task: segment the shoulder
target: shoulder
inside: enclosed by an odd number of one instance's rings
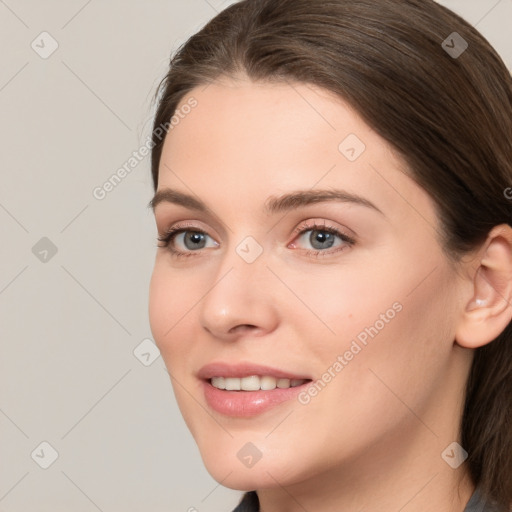
[[[474,492],[464,510],[464,512],[499,512],[498,508],[484,497],[480,489],[477,487]]]

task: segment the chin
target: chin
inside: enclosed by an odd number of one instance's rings
[[[205,462],[205,466],[208,472],[217,482],[223,486],[234,490],[245,491],[250,491],[259,489],[275,487],[278,485],[276,481],[281,481],[281,476],[278,468],[271,469],[258,463],[259,467],[245,468],[238,464],[234,466],[221,462],[211,461],[213,462]],[[273,479],[270,475],[274,476]]]
[[[232,449],[225,444],[221,443],[215,445],[203,446],[199,445],[202,460],[209,474],[222,485],[235,490],[248,491],[259,489],[276,487],[281,484],[289,485],[304,479],[304,475],[291,456],[287,456],[281,451],[275,451],[260,444],[261,453],[256,452],[256,448],[248,442],[233,439],[230,444]]]

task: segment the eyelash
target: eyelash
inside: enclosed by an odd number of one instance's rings
[[[184,252],[174,249],[171,244],[178,235],[184,232],[190,232],[202,234],[209,236],[206,232],[195,228],[191,226],[185,226],[175,225],[156,239],[164,245],[157,245],[161,248],[167,248],[172,255],[178,257],[186,257],[195,256],[201,251],[192,251]],[[319,224],[315,222],[311,224],[305,222],[293,231],[298,236],[310,231],[317,231],[334,235],[340,238],[348,247],[352,247],[356,242],[354,239],[341,232],[335,227],[324,224]],[[333,254],[345,249],[344,246],[331,251],[325,250],[307,250],[305,255],[309,256],[318,257]]]

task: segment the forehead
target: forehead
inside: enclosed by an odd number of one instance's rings
[[[338,156],[338,145],[348,134],[356,134],[375,150],[391,150],[384,147],[383,142],[348,104],[330,92],[307,84],[295,83],[285,83],[253,82],[247,79],[232,80],[225,78],[221,81],[196,88],[179,103],[178,112],[192,96],[198,105],[180,121],[179,129],[172,129],[176,145],[206,149],[211,157],[217,152],[257,153],[260,160],[270,155],[274,161],[278,157],[291,158],[298,153],[305,154],[312,149],[322,149]]]
[[[395,210],[398,215],[410,214],[411,203],[427,209],[433,205],[425,192],[403,173],[405,165],[389,144],[367,125],[350,105],[330,92],[307,84],[293,83],[268,83],[223,79],[224,80],[195,88],[180,103],[178,110],[192,98],[197,103],[168,134],[165,140],[160,165],[159,188],[168,187],[211,197],[213,202],[225,202],[226,194],[236,192],[241,199],[237,206],[243,208],[263,202],[271,195],[277,195],[293,189],[340,188],[369,197],[376,204]]]

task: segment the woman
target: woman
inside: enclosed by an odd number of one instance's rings
[[[244,0],[220,13],[178,51],[160,88],[152,147],[153,207],[160,241],[150,288],[150,326],[171,377],[178,404],[210,474],[225,487],[247,491],[236,511],[508,511],[512,500],[512,79],[502,60],[480,34],[456,14],[429,0]]]

